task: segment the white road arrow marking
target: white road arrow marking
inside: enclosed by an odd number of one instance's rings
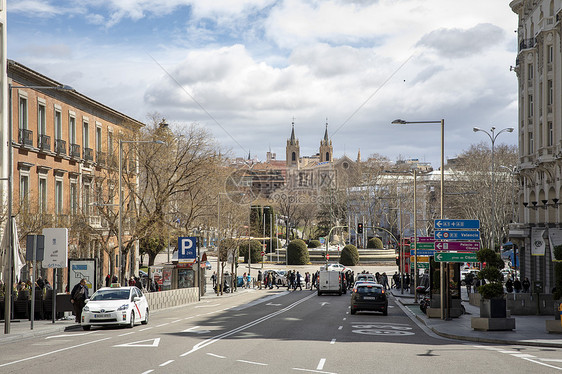
[[[139,341],[128,343],[117,345],[112,346],[114,347],[158,347],[160,340],[160,338],[153,338],[155,339],[150,339]],[[149,344],[142,344],[147,342],[153,342]]]
[[[189,332],[193,333],[200,334],[210,333],[210,330],[196,330],[202,326],[195,326],[193,327],[192,327],[182,331],[183,332]]]
[[[96,331],[92,331],[90,332],[79,333],[69,334],[60,335],[50,336],[49,336],[44,339],[49,339],[63,337],[67,338],[71,336],[80,336],[92,334],[98,332]]]
[[[323,302],[321,303],[321,307],[322,307],[327,304],[331,304],[328,302]]]

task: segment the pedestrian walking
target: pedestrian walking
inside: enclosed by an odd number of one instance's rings
[[[244,272],[242,278],[242,284],[243,282],[242,286],[243,288],[247,288],[247,274],[248,273]]]
[[[257,280],[258,286],[258,287],[261,291],[262,287],[262,275],[261,270],[258,270]]]
[[[296,280],[295,289],[294,287],[295,291],[298,286],[301,291],[302,289],[301,278],[302,278],[301,274],[297,271],[295,276]]]
[[[530,282],[528,278],[527,277],[523,280],[522,284],[523,288],[523,292],[528,293],[530,288]]]
[[[73,305],[74,313],[76,317],[75,322],[80,323],[81,319],[82,310],[85,304],[85,301],[88,297],[88,289],[86,285],[86,279],[82,278],[79,283],[74,286],[71,292],[70,296],[70,300]]]
[[[216,286],[217,278],[216,272],[213,272],[212,276],[211,277],[212,282],[213,286],[213,290]]]
[[[384,290],[388,290],[389,288],[388,277],[386,273],[387,272],[383,272],[382,277],[382,281],[384,289]]]
[[[505,285],[506,289],[506,290],[508,293],[512,293],[513,291],[513,282],[511,278],[508,278],[508,279]]]
[[[522,288],[522,284],[520,280],[517,278],[515,278],[515,281],[513,283],[513,288],[515,292],[516,293],[520,293]]]

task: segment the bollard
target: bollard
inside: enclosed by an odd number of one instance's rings
[[[561,327],[562,325],[562,302],[559,306],[559,310],[561,321]]]

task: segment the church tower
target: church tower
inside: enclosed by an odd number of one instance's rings
[[[286,164],[287,168],[295,168],[293,167],[299,168],[300,152],[299,140],[295,138],[294,126],[294,122],[293,120],[292,125],[291,137],[287,140],[286,153]]]
[[[326,129],[325,131],[324,138],[320,143],[320,148],[319,152],[320,156],[320,162],[333,162],[333,152],[332,143],[328,135],[328,123],[326,123]]]

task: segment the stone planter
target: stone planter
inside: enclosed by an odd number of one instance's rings
[[[480,305],[480,318],[507,318],[506,300],[502,298],[503,299],[482,299]]]

